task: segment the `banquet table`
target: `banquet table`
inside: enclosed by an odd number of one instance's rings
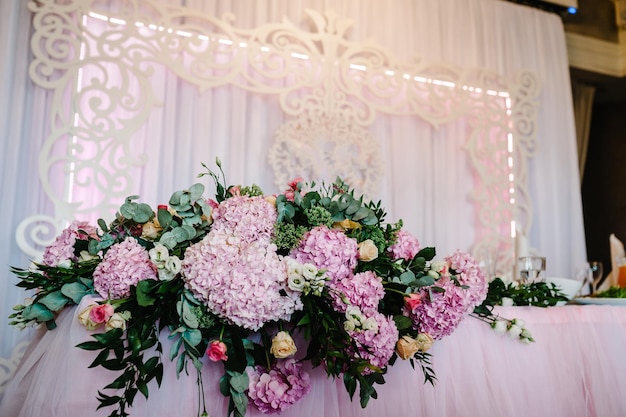
[[[566,305],[548,308],[526,307],[499,307],[495,312],[503,317],[523,319],[536,341],[527,345],[511,337],[495,333],[488,325],[470,317],[466,318],[452,335],[435,343],[432,349],[432,365],[437,377],[436,385],[425,384],[421,370],[400,359],[387,372],[384,385],[377,385],[378,398],[371,400],[365,409],[359,407],[358,392],[352,402],[340,381],[328,378],[322,368],[310,369],[312,390],[304,399],[283,412],[281,416],[316,417],[323,416],[360,417],[449,416],[574,417],[579,416],[626,417],[626,397],[622,394],[626,383],[626,307],[606,305]],[[27,351],[0,404],[0,417],[66,417],[109,416],[113,408],[97,409],[96,393],[117,376],[101,368],[87,368],[97,353],[74,348],[77,344],[90,339],[88,331],[77,322],[79,307],[63,311],[57,321],[58,329],[41,332]],[[159,389],[152,381],[148,401],[138,394],[130,411],[131,417],[192,417],[197,415],[198,395],[195,372],[176,378],[173,364],[168,360],[166,347],[164,379]],[[219,392],[218,381],[223,372],[220,365],[207,361],[202,372],[208,413],[212,417],[227,417],[227,401]],[[262,413],[250,406],[246,416],[257,417]]]

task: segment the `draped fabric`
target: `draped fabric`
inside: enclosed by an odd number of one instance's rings
[[[587,154],[589,143],[589,134],[591,123],[594,99],[596,87],[580,82],[573,82],[572,89],[576,127],[576,132],[579,161],[580,178],[582,183],[584,175]]]
[[[285,17],[296,23],[304,21],[304,9],[331,10],[354,21],[348,38],[355,40],[373,39],[407,62],[417,58],[432,62],[443,62],[466,68],[482,67],[507,76],[525,69],[534,72],[541,82],[536,130],[536,155],[529,161],[528,174],[529,189],[534,202],[529,242],[548,258],[548,275],[572,276],[574,266],[586,260],[573,108],[563,27],[559,16],[498,0],[394,0],[386,3],[375,0],[262,0],[252,3],[247,0],[168,0],[169,4],[185,6],[218,16],[232,12],[239,28],[252,28],[267,22],[279,22]],[[222,160],[228,184],[257,184],[268,193],[277,192],[266,157],[276,129],[287,120],[275,97],[246,92],[229,85],[201,93],[165,69],[152,77],[154,92],[163,105],[155,108],[133,141],[132,151],[147,157],[146,164],[133,170],[137,194],[152,207],[167,201],[172,192],[192,185],[204,162],[211,165],[216,156]],[[463,149],[469,129],[467,120],[460,119],[436,129],[418,118],[379,115],[370,130],[378,142],[386,171],[379,196],[388,207],[388,221],[403,219],[408,229],[418,237],[423,246],[436,246],[441,256],[458,249],[469,250],[474,238],[471,192],[474,179]],[[25,292],[15,287],[16,279],[10,274],[9,266],[27,267],[28,261],[16,245],[14,237],[21,219],[40,213],[52,215],[52,207],[40,185],[38,173],[38,154],[49,131],[49,92],[34,85],[28,78],[30,19],[26,1],[10,0],[0,2],[0,49],[2,77],[0,81],[0,171],[0,210],[5,224],[0,230],[0,265],[3,269],[0,282],[0,315],[7,318],[13,305],[22,301]],[[5,325],[0,326],[0,358],[8,358],[17,341],[29,336]]]

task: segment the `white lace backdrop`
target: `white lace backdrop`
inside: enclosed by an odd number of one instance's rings
[[[21,228],[37,215],[43,220],[42,236],[50,240],[71,214],[83,218],[110,217],[123,197],[135,193],[152,206],[166,202],[172,192],[195,183],[203,161],[212,167],[216,156],[222,160],[228,183],[258,184],[267,192],[281,191],[275,181],[302,172],[330,179],[337,173],[349,176],[388,208],[388,221],[402,220],[424,245],[435,245],[442,256],[457,249],[478,251],[486,247],[499,252],[500,270],[510,270],[513,255],[509,224],[515,219],[527,235],[534,252],[547,255],[549,275],[569,276],[586,257],[571,93],[563,28],[558,16],[497,0],[360,0],[190,1],[76,0],[62,3],[90,15],[81,20],[84,50],[72,35],[63,40],[74,47],[48,59],[57,63],[80,57],[87,64],[59,89],[59,77],[72,71],[41,65],[28,77],[34,53],[39,59],[47,35],[44,29],[53,19],[63,20],[65,9],[44,1],[34,15],[21,0],[0,1],[0,131],[2,135],[0,205],[5,227],[0,228],[0,317],[7,317],[24,296],[8,267],[29,265],[22,248],[35,255],[38,245],[24,241]],[[173,22],[185,22],[198,34],[219,32],[222,48],[235,39],[234,49],[201,49],[212,43],[196,43],[196,47],[216,61],[193,67],[194,54],[155,58],[166,43],[148,32],[167,32]],[[284,77],[255,74],[250,54],[246,63],[236,60],[253,46],[281,49],[280,36],[263,38],[265,24],[276,25],[272,33],[297,33],[289,39],[299,47],[286,50],[301,69]],[[15,366],[16,344],[29,336],[7,326],[0,325],[0,384]],[[141,41],[131,40],[122,49],[94,50],[104,44],[102,33],[117,33],[132,17],[143,23]],[[276,55],[274,73],[288,66],[286,55]],[[491,88],[492,94],[459,92],[461,88]],[[327,64],[329,55],[350,69],[343,71]],[[342,155],[339,163],[309,155]],[[123,10],[127,20],[103,22]],[[369,89],[355,87],[354,79],[369,81]],[[109,105],[115,103],[114,119],[107,115]],[[85,148],[71,148],[72,136]],[[42,13],[45,7],[58,8],[58,13]],[[304,45],[309,57],[297,58]],[[324,81],[344,77],[337,85]],[[34,34],[33,49],[25,47]],[[294,84],[300,89],[283,95]],[[135,76],[146,68],[146,77]],[[32,18],[46,15],[46,22]]]

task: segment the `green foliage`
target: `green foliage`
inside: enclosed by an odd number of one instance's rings
[[[78,304],[84,295],[93,294],[93,284],[91,276],[97,264],[97,261],[85,261],[80,263],[74,263],[71,268],[53,267],[41,264],[35,264],[36,269],[27,270],[18,268],[11,268],[11,270],[20,280],[16,286],[29,290],[37,290],[33,298],[24,304],[17,305],[13,308],[15,312],[8,317],[12,320],[8,323],[22,328],[36,325],[44,322],[48,329],[56,328],[55,315],[67,306]]]
[[[475,307],[481,312],[489,311],[494,305],[502,305],[502,298],[508,298],[513,301],[513,305],[522,306],[532,306],[543,307],[554,306],[559,302],[568,300],[566,296],[560,291],[556,285],[552,283],[540,282],[526,284],[504,283],[500,278],[496,278],[489,283],[489,285],[487,297],[481,306]]]
[[[626,298],[626,288],[622,288],[614,286],[613,286],[608,289],[604,291],[595,294],[594,297],[603,298]]]

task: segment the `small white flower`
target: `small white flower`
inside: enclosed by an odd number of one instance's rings
[[[432,270],[429,270],[427,274],[432,277],[432,278],[437,279],[441,276],[440,275],[438,272],[431,269]]]
[[[503,297],[501,300],[501,305],[507,307],[513,306],[514,304],[514,302],[512,298],[507,297]]]
[[[520,337],[521,334],[523,329],[519,326],[515,324],[513,324],[509,327],[508,331],[508,335],[511,337],[516,338]]]
[[[296,273],[290,273],[288,276],[288,287],[293,291],[295,291],[302,292],[304,289],[306,281],[304,280],[302,276]]]
[[[153,263],[158,264],[166,262],[169,257],[169,253],[167,247],[160,243],[156,243],[153,248],[149,251],[149,256]]]
[[[516,318],[512,320],[512,324],[516,325],[522,328],[525,326],[525,320]]]
[[[491,326],[496,334],[502,335],[506,333],[507,332],[508,322],[503,320],[497,320],[493,322],[492,321]]]
[[[344,329],[347,331],[354,331],[356,327],[355,321],[347,320],[344,323]]]
[[[376,321],[373,317],[368,317],[362,324],[362,328],[365,330],[371,330],[375,332],[379,331],[378,330],[378,325]]]
[[[179,273],[181,270],[181,260],[176,256],[169,256],[165,263],[165,268],[175,275]]]
[[[302,275],[306,280],[311,281],[315,279],[317,275],[318,271],[316,267],[312,264],[310,263],[306,263],[302,265],[301,272]]]
[[[287,270],[288,274],[295,274],[302,275],[302,266],[299,262],[292,258],[287,258]]]

